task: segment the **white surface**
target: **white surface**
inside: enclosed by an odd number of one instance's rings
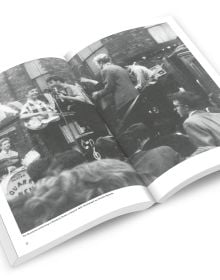
[[[19,259],[15,259],[15,254],[8,254],[11,265],[16,265],[21,263],[65,241],[72,237],[77,235],[103,222],[125,214],[134,212],[135,211],[147,209],[155,203],[153,199],[144,186],[137,185],[135,186],[130,186],[106,193],[86,202],[39,226],[27,232],[22,236],[10,210],[9,206],[2,192],[0,192],[1,217],[10,237],[10,241],[14,244],[14,249]]]
[[[192,185],[164,203],[144,212],[131,215],[107,223],[79,236],[39,257],[15,269],[10,268],[3,252],[0,247],[0,279],[61,279],[134,279],[167,279],[171,280],[194,279],[219,279],[220,231],[219,219],[220,207],[220,174],[216,174]],[[27,60],[45,56],[61,56],[73,46],[78,50],[95,40],[118,31],[144,25],[148,18],[163,15],[173,15],[200,50],[208,59],[213,66],[220,72],[219,29],[219,9],[217,1],[165,1],[161,0],[153,1],[118,1],[59,1],[5,1],[1,0],[0,22],[1,26],[0,65],[1,70]]]
[[[202,178],[220,170],[220,147],[216,147],[208,151],[201,153],[196,156],[191,157],[175,166],[164,173],[151,183],[148,187],[148,189],[152,195],[155,200],[160,203],[164,203],[167,199],[171,197],[182,189],[186,187],[190,184]]]

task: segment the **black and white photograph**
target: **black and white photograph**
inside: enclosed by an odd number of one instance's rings
[[[124,156],[140,175],[148,175],[147,181],[153,180],[175,165],[190,157],[211,149],[220,145],[220,89],[187,47],[167,23],[163,23],[154,26],[137,28],[112,35],[96,42],[81,51],[76,56],[66,55],[74,73],[82,83],[88,95],[93,101],[99,113],[106,122],[118,145],[123,153],[116,157],[122,160]],[[107,157],[114,156],[114,148],[104,147],[104,141],[100,147],[104,152],[102,156]]]
[[[96,108],[80,82],[76,77],[65,60],[53,58],[45,58],[25,63],[12,68],[0,74],[1,105],[0,103],[1,115],[0,143],[1,147],[0,160],[1,186],[17,223],[22,234],[93,198],[109,191],[131,185],[142,184],[141,180],[132,167],[126,162],[117,160],[115,154],[119,158],[120,150],[115,146],[114,155],[108,158],[103,156],[102,143],[106,141],[112,149],[114,139],[108,127],[97,112]]]
[[[112,35],[95,42],[76,54],[67,53],[66,60],[56,58],[43,58],[27,62],[14,67],[0,74],[0,167],[1,185],[10,207],[21,233],[25,233],[98,196],[126,186],[141,185],[147,187],[158,177],[176,165],[189,158],[212,149],[220,145],[220,89],[187,47],[167,23],[133,29]]]

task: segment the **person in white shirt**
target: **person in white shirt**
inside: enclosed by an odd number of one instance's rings
[[[141,91],[145,89],[148,86],[155,83],[155,78],[154,71],[151,70],[146,67],[141,65],[140,65],[135,64],[127,66],[127,67],[129,74],[135,78],[135,82],[136,82],[135,88]]]
[[[43,142],[49,152],[49,153],[53,154],[65,151],[69,148],[67,143],[58,125],[58,120],[53,122],[49,122],[45,127],[43,126],[37,130],[32,130],[28,125],[28,131],[32,140],[33,147],[41,154],[42,152],[42,148],[39,142]],[[40,123],[44,119],[49,119],[50,115],[56,115],[57,111],[48,104],[44,102],[39,99],[39,93],[37,88],[32,88],[34,89],[29,90],[27,94],[27,101],[23,106],[20,113],[20,119],[24,121],[24,123],[30,122],[30,119],[34,121],[35,117]]]
[[[20,160],[18,152],[11,150],[11,143],[9,138],[7,137],[0,139],[0,146],[1,150],[0,155],[0,165],[1,173],[6,173],[14,170],[19,166],[20,162]]]

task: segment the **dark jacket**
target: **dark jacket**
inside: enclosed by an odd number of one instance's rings
[[[178,153],[176,152],[171,148],[167,146],[162,146],[146,151],[140,151],[133,154],[129,159],[130,163],[139,174],[147,174],[151,176],[152,177],[156,178],[158,177],[171,168],[180,162],[180,157]]]
[[[104,85],[105,85],[103,89],[99,91],[102,101],[104,105],[102,106],[107,107],[113,105],[115,105],[116,111],[120,110],[123,106],[127,104],[131,101],[135,99],[135,98],[138,94],[138,92],[134,87],[130,79],[127,71],[121,67],[107,62],[101,72],[103,80]]]

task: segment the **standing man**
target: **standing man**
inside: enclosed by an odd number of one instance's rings
[[[65,139],[60,130],[57,122],[49,122],[50,115],[55,115],[56,111],[46,103],[42,101],[38,98],[39,94],[38,90],[35,88],[32,89],[27,92],[27,100],[20,112],[20,119],[22,119],[28,128],[30,134],[32,139],[35,143],[37,150],[39,150],[39,145],[38,138],[45,144],[49,152],[53,154],[64,151],[68,149],[68,145]],[[37,130],[31,129],[31,122],[36,124],[39,123],[39,129]],[[48,121],[47,125],[41,128],[40,124]]]
[[[112,63],[110,57],[106,54],[100,54],[94,58],[95,63],[97,64],[100,69],[102,78],[105,87],[101,90],[93,93],[93,98],[100,101],[102,109],[103,116],[109,126],[111,130],[115,131],[117,127],[117,123],[118,119],[123,117],[124,114],[133,100],[138,96],[138,91],[134,87],[130,79],[127,71],[121,67]]]
[[[220,113],[210,113],[205,110],[206,104],[205,105],[202,97],[191,92],[186,91],[184,92],[177,92],[173,97],[173,104],[178,114],[185,119],[183,126],[184,129],[191,141],[196,147],[213,146],[220,146]]]

